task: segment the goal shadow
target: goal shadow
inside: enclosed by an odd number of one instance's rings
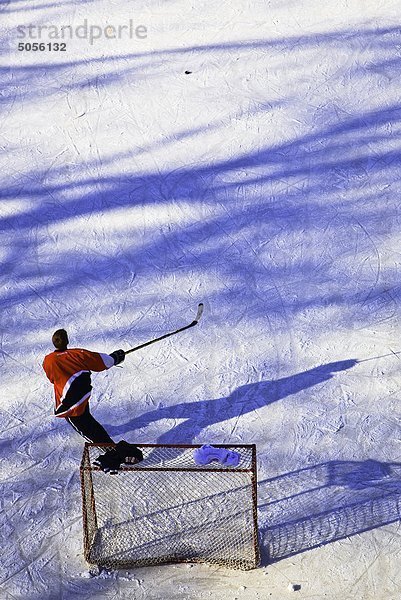
[[[357,461],[330,461],[259,482],[259,529],[262,558],[264,564],[278,561],[293,555],[389,524],[396,522],[400,519],[401,483],[401,463],[384,463],[375,460]]]

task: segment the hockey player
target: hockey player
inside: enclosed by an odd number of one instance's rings
[[[49,381],[54,385],[55,401],[55,416],[59,418],[65,418],[72,427],[83,437],[88,441],[94,443],[114,443],[102,425],[91,415],[89,407],[89,400],[92,388],[91,381],[91,371],[99,372],[110,368],[123,362],[125,358],[125,350],[116,350],[109,355],[78,348],[68,349],[69,340],[67,332],[63,329],[59,329],[52,335],[52,340],[55,350],[46,356],[43,362],[43,367]],[[122,462],[135,463],[143,460],[142,452],[135,446],[124,441],[119,441],[115,448],[107,451],[95,461],[105,472],[116,473]]]

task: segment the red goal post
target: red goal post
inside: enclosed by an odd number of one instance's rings
[[[214,444],[215,447],[227,448],[240,454],[239,466],[225,466],[213,461],[208,465],[196,465],[192,452],[201,445],[153,444],[138,444],[145,458],[140,464],[122,466],[117,475],[107,474],[93,464],[98,455],[114,445],[86,443],[80,468],[83,510],[84,552],[86,560],[101,567],[113,569],[181,562],[203,562],[245,570],[257,567],[260,562],[257,523],[257,494],[256,445],[228,445]]]

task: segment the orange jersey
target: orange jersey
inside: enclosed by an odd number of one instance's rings
[[[91,383],[91,371],[99,372],[107,369],[114,365],[114,360],[110,355],[90,351],[83,349],[68,349],[64,351],[57,350],[47,355],[43,362],[43,368],[50,382],[54,385],[55,401],[55,417],[73,417],[80,416],[84,412],[89,400],[92,388]]]

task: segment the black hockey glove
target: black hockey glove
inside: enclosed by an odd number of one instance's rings
[[[104,454],[99,456],[98,458],[94,460],[94,465],[99,466],[104,472],[112,474],[116,474],[120,467],[122,461],[118,453],[114,449],[108,451]]]
[[[119,364],[125,360],[125,351],[121,349],[114,351],[109,355],[114,359],[114,365],[118,365]]]

